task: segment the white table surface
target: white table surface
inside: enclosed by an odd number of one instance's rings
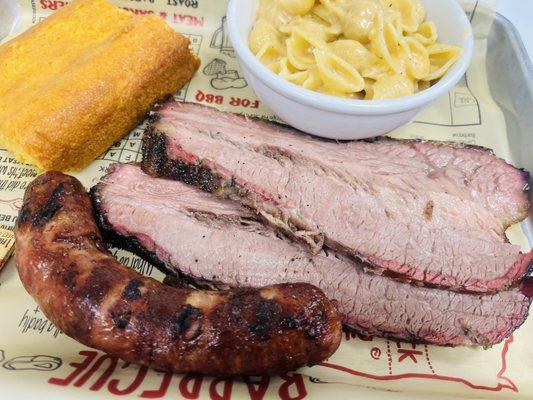
[[[528,52],[530,59],[533,59],[533,0],[499,0],[497,7],[497,12],[498,12],[510,20],[518,30]]]

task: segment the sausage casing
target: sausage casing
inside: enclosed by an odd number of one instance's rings
[[[35,179],[27,189],[16,227],[16,264],[23,285],[39,304],[45,315],[66,334],[84,344],[133,362],[170,371],[185,371],[224,376],[245,374],[256,375],[282,373],[306,365],[316,364],[330,356],[338,347],[341,336],[340,318],[335,306],[317,287],[306,284],[280,284],[257,289],[242,288],[218,292],[166,286],[151,278],[143,276],[119,263],[106,248],[94,220],[91,202],[81,183],[72,177],[58,172],[48,172]]]

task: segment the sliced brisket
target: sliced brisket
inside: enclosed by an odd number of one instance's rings
[[[455,144],[384,139],[372,142],[339,143],[315,139],[288,128],[192,104],[171,102],[163,105],[156,112],[156,120],[145,134],[143,170],[153,175],[179,179],[221,196],[239,200],[274,225],[307,242],[318,252],[323,244],[363,261],[372,268],[407,281],[412,280],[460,291],[495,292],[516,283],[524,274],[532,260],[533,253],[522,254],[518,246],[510,244],[504,233],[508,226],[525,218],[529,205],[526,193],[527,174],[500,160],[485,149]]]
[[[104,179],[92,191],[100,223],[108,233],[114,235],[115,243],[151,257],[166,268],[181,272],[199,283],[212,282],[217,286],[260,286],[283,282],[308,282],[321,288],[328,297],[338,300],[344,317],[344,323],[362,332],[389,336],[405,340],[421,341],[443,345],[473,344],[488,345],[499,342],[512,333],[526,318],[531,300],[517,288],[492,295],[475,295],[414,286],[377,275],[365,273],[363,266],[334,253],[322,251],[312,257],[303,244],[290,240],[257,221],[254,214],[240,206],[238,202],[221,199],[180,182],[149,177],[135,165],[115,165]]]

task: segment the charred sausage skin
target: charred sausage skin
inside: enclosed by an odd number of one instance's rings
[[[58,172],[47,172],[34,180],[26,191],[16,228],[16,264],[23,285],[39,304],[44,314],[66,334],[84,344],[136,363],[169,371],[192,372],[222,376],[275,374],[318,363],[330,356],[339,346],[341,335],[340,318],[335,306],[319,289],[307,284],[285,284],[268,286],[260,289],[237,289],[220,292],[166,286],[151,278],[143,276],[119,263],[106,248],[94,220],[92,204],[81,183],[72,177]]]

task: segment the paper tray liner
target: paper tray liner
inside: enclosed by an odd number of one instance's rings
[[[533,337],[533,323],[529,320],[504,342],[486,350],[474,347],[453,348],[400,342],[348,333],[334,356],[321,365],[276,377],[243,377],[236,379],[211,378],[193,374],[169,374],[137,366],[84,346],[65,336],[47,320],[23,287],[17,275],[14,263],[11,259],[0,273],[0,314],[3,318],[0,333],[0,390],[3,398],[32,399],[36,398],[73,399],[133,398],[204,399],[327,399],[331,398],[398,399],[497,398],[504,399],[533,399],[533,349],[529,338]],[[202,65],[193,80],[174,96],[176,100],[196,102],[232,112],[240,112],[272,118],[272,114],[261,103],[243,78],[228,37],[225,13],[227,2],[223,0],[151,0],[139,1],[115,0],[116,4],[135,13],[157,13],[174,28],[190,38],[192,49],[201,57]],[[487,37],[492,21],[494,5],[492,1],[463,0],[462,3],[472,20],[476,39],[473,63],[466,76],[448,95],[441,98],[412,123],[392,133],[393,137],[459,141],[489,147],[499,156],[512,162],[505,121],[490,92],[485,71]],[[17,163],[9,152],[0,148],[0,269],[13,251],[13,228],[25,188],[38,173],[33,167]],[[76,176],[88,187],[96,183],[109,163],[140,161],[142,124]],[[22,12],[16,32],[22,31],[64,5],[62,0],[18,0]],[[161,279],[163,275],[148,263],[122,250],[112,250],[120,261],[142,273]],[[528,250],[528,241],[519,225],[508,230],[510,240]]]

